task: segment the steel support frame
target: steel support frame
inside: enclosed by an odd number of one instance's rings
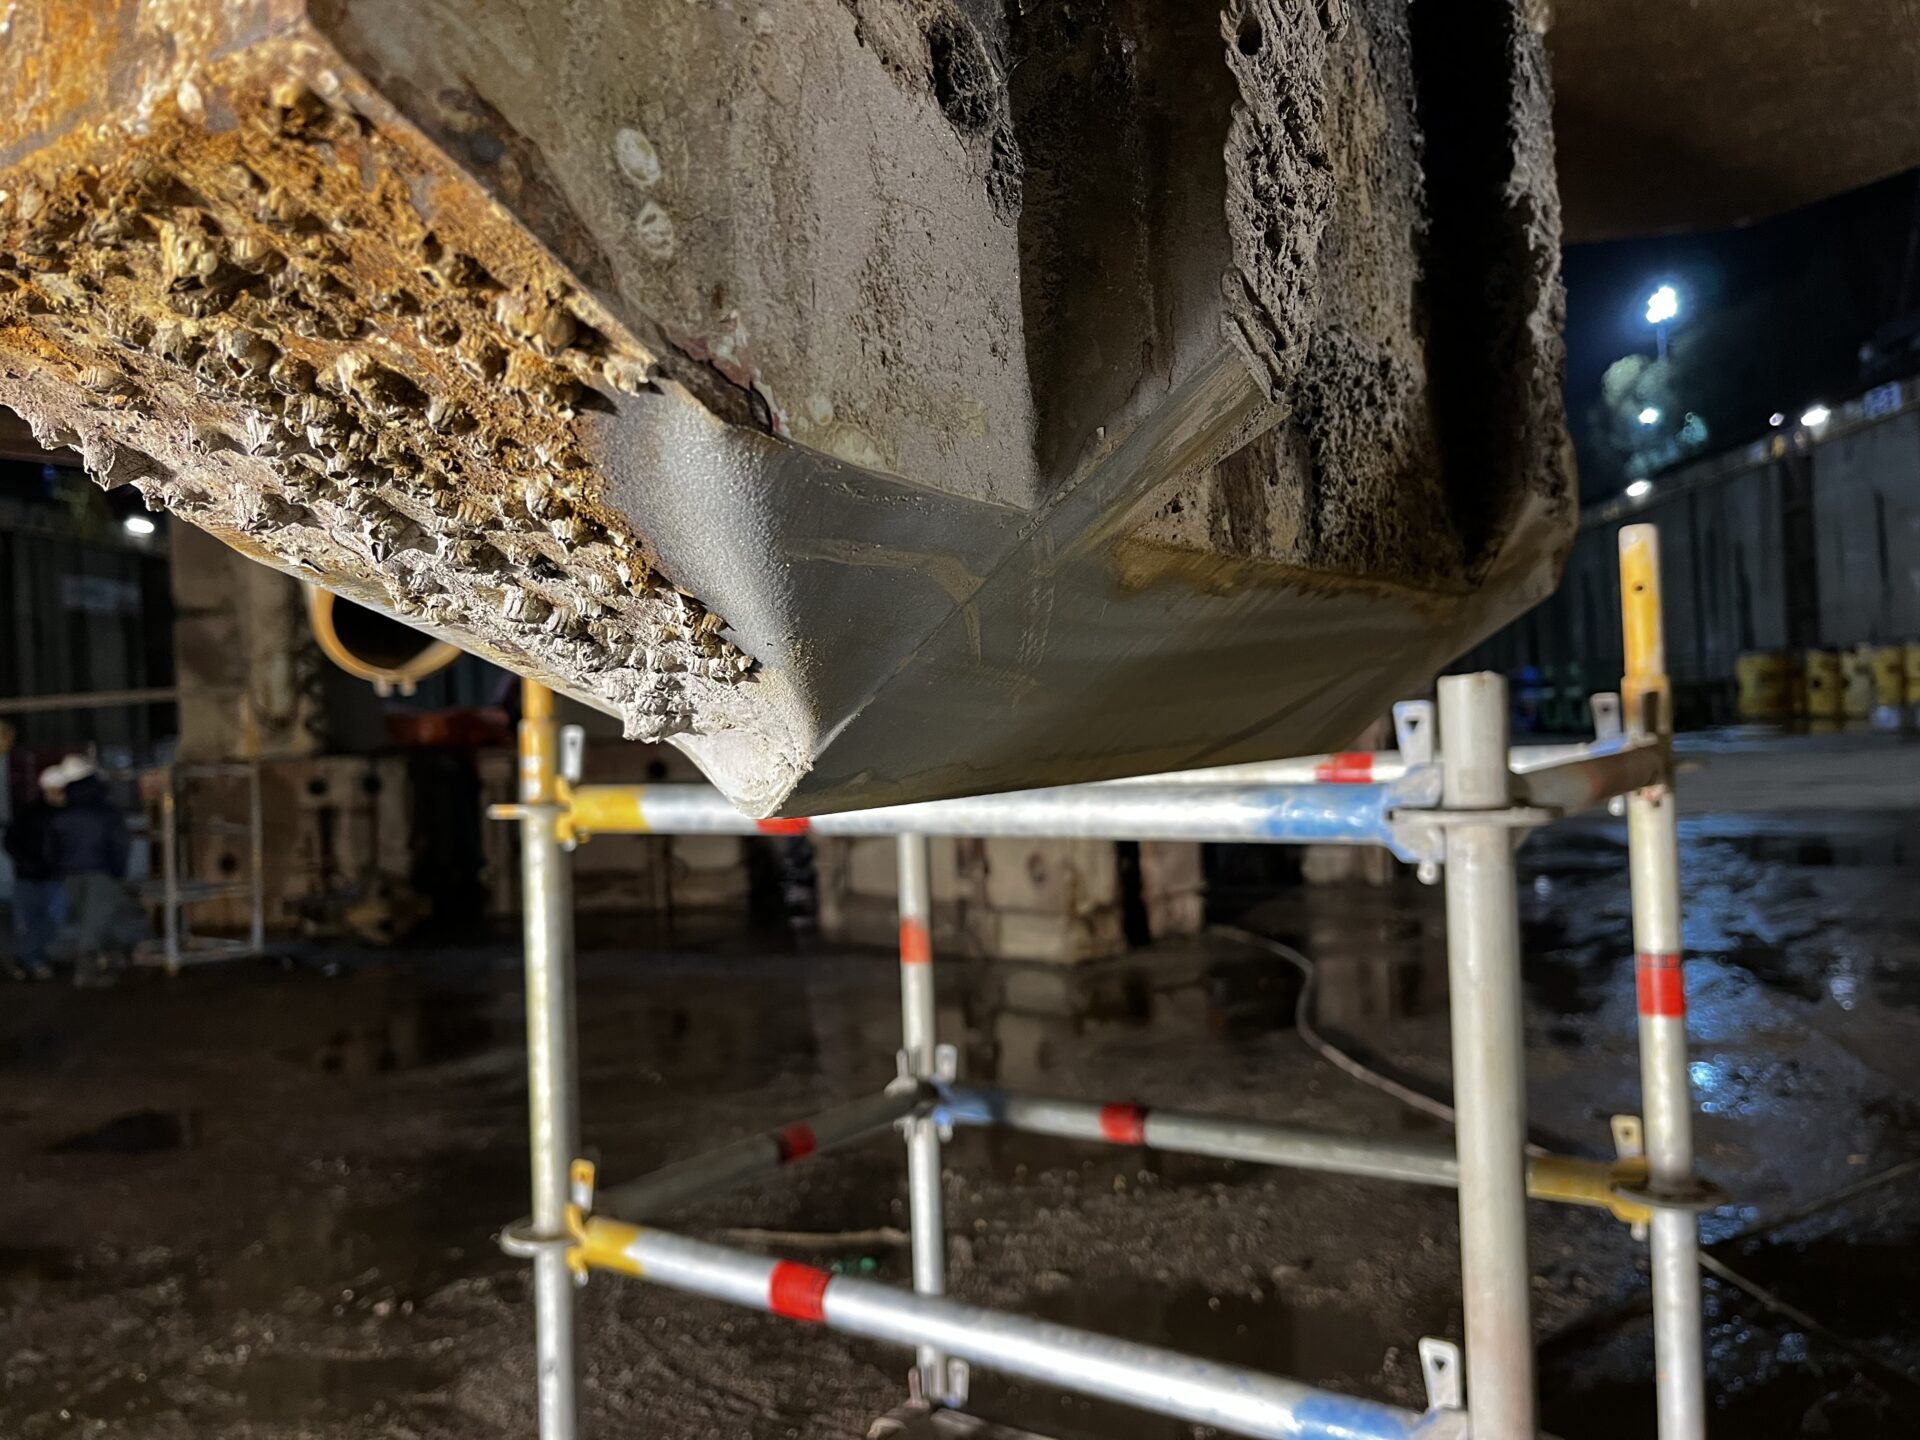
[[[502,810],[521,821],[525,875],[533,1217],[509,1231],[509,1250],[534,1258],[542,1440],[574,1440],[577,1418],[573,1283],[598,1267],[916,1349],[915,1390],[931,1404],[959,1403],[970,1362],[1248,1435],[1393,1440],[1412,1435],[1521,1440],[1537,1435],[1525,1214],[1528,1193],[1607,1206],[1623,1219],[1652,1224],[1660,1440],[1704,1440],[1697,1218],[1703,1189],[1693,1177],[1667,700],[1652,527],[1621,532],[1629,730],[1520,769],[1507,744],[1507,685],[1497,674],[1448,677],[1440,681],[1441,758],[1416,755],[1357,805],[1329,803],[1332,778],[1252,798],[1241,776],[1052,792],[834,817],[813,824],[824,833],[896,834],[900,868],[901,1080],[893,1091],[671,1167],[608,1193],[598,1214],[588,1190],[567,1178],[575,1135],[570,911],[564,850],[585,834],[616,830],[705,831],[717,823],[794,834],[807,823],[722,820],[693,787],[648,787],[665,805],[630,787],[569,787],[556,773],[551,697],[531,686],[522,731],[522,803]],[[1274,843],[1389,843],[1396,834],[1445,860],[1457,1128],[1453,1153],[1241,1122],[971,1090],[954,1083],[950,1053],[936,1041],[926,830],[898,828],[942,813],[982,819],[987,833],[1133,836],[1129,818],[1156,834],[1219,828]],[[942,1127],[954,1123],[1002,1123],[1046,1133],[1459,1187],[1470,1411],[1438,1407],[1423,1415],[946,1299],[940,1175]],[[1626,794],[1648,1150],[1646,1172],[1527,1155],[1514,848],[1533,825]],[[910,1293],[629,1224],[703,1191],[788,1162],[896,1124],[907,1137],[914,1290]],[[1207,812],[1198,826],[1162,814],[1184,804]]]
[[[1688,1056],[1676,808],[1671,787],[1664,778],[1627,796],[1628,837],[1648,1196],[1656,1202],[1650,1239],[1659,1440],[1704,1440],[1706,1409],[1697,1212],[1704,1200],[1693,1173],[1692,1096]],[[1624,633],[1623,707],[1629,736],[1667,743],[1672,733],[1671,689],[1665,666],[1657,528],[1645,524],[1623,527],[1618,538]]]
[[[1129,1103],[1099,1103],[956,1085],[939,1086],[932,1113],[935,1123],[998,1128],[1059,1139],[1133,1146],[1168,1153],[1209,1157],[1275,1167],[1450,1188],[1459,1186],[1459,1162],[1455,1146],[1450,1142],[1353,1136],[1236,1118],[1187,1113]],[[1524,1162],[1528,1198],[1606,1209],[1630,1225],[1650,1222],[1653,1211],[1630,1193],[1646,1183],[1646,1162],[1635,1157],[1610,1163],[1560,1155],[1529,1155]]]
[[[533,1254],[539,1440],[577,1440],[579,1361],[576,1343],[577,1309],[566,1214],[573,1199],[570,1168],[579,1150],[573,968],[574,961],[571,868],[559,834],[558,741],[552,691],[530,681],[522,686],[519,796],[529,1105],[531,1224],[523,1239]]]
[[[159,963],[169,976],[176,976],[185,964],[262,956],[266,953],[265,926],[264,832],[261,764],[255,761],[174,762],[164,767],[159,804],[159,907],[161,914],[161,937],[157,948],[145,941],[135,947],[134,963]],[[244,885],[219,885],[212,895],[188,882],[183,869],[181,779],[196,774],[243,778],[247,783],[246,822],[234,822],[246,835],[247,867]],[[194,936],[186,914],[187,907],[197,901],[233,898],[243,891],[248,902],[247,939]]]

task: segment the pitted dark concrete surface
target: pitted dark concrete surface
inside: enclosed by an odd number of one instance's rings
[[[1576,516],[1560,389],[1562,304],[1544,43],[1519,0],[1444,26],[1404,0],[1114,0],[1037,6],[996,0],[608,0],[538,23],[522,0],[77,0],[22,10],[0,60],[0,400],[109,487],[126,485],[250,555],[622,717],[630,737],[673,742],[743,810],[800,814],[1326,750],[1551,587]]]
[[[501,1437],[532,1433],[530,1317],[521,1269],[492,1250],[489,1232],[525,1209],[518,962],[504,946],[388,959],[349,955],[342,974],[234,968],[96,993],[15,988],[0,1022],[0,1434],[34,1437]],[[1903,1437],[1920,1425],[1914,1303],[1920,1206],[1911,1180],[1872,1188],[1773,1231],[1770,1221],[1920,1154],[1920,1116],[1911,1097],[1920,1037],[1920,748],[1875,740],[1709,745],[1681,838],[1701,1165],[1736,1201],[1707,1223],[1712,1255],[1790,1310],[1785,1315],[1716,1281],[1706,1291],[1717,1435]],[[1453,1197],[1441,1192],[967,1133],[950,1151],[947,1194],[955,1293],[1418,1405],[1417,1337],[1459,1333]],[[614,1178],[879,1086],[890,1075],[898,1006],[886,957],[796,951],[778,938],[682,932],[588,948],[580,997],[586,1139]],[[1035,1090],[1174,1105],[1381,1134],[1437,1134],[1435,1125],[1313,1058],[1291,1029],[1295,975],[1263,954],[1215,941],[1091,972],[1075,1014],[1045,1014],[1035,976],[947,974],[943,1027],[967,1043],[972,1074]],[[603,1277],[584,1292],[588,1435],[854,1437],[901,1395],[904,1354]],[[1635,1106],[1637,1075],[1622,829],[1602,815],[1537,836],[1522,852],[1531,1112],[1537,1138],[1604,1154],[1609,1115]],[[1445,1093],[1444,959],[1438,895],[1407,882],[1387,891],[1329,887],[1248,894],[1245,922],[1300,947],[1323,967],[1319,1025],[1406,1080]],[[1532,1207],[1544,1425],[1567,1438],[1652,1434],[1644,1248],[1599,1213]],[[881,1140],[687,1209],[668,1223],[698,1235],[794,1230],[782,1253],[902,1282],[903,1169],[896,1145]],[[978,1408],[1058,1436],[1186,1437],[1181,1426],[979,1376]],[[1811,767],[1828,776],[1829,808],[1754,809]]]

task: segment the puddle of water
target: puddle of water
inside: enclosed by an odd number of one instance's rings
[[[1916,1263],[1912,1234],[1846,1234],[1830,1234],[1813,1240],[1779,1240],[1755,1246],[1741,1246],[1729,1262],[1743,1276],[1806,1311],[1832,1329],[1917,1380],[1912,1399],[1920,1402],[1920,1283],[1920,1263]]]
[[[46,1147],[51,1154],[92,1154],[122,1156],[145,1154],[189,1148],[194,1144],[198,1126],[198,1115],[195,1111],[170,1112],[145,1109],[119,1115],[91,1129],[62,1138]]]
[[[518,1041],[519,1019],[508,1014],[497,993],[468,989],[392,995],[386,1007],[333,1029],[318,1044],[280,1051],[282,1058],[297,1064],[312,1064],[323,1072],[355,1080],[459,1062]],[[350,977],[341,983],[351,986],[357,981]]]
[[[36,1245],[0,1246],[0,1313],[33,1307],[50,1289],[70,1284],[80,1278],[83,1269],[78,1257],[57,1247]]]
[[[1765,865],[1788,865],[1800,867],[1902,868],[1907,865],[1907,845],[1899,834],[1885,834],[1848,841],[1817,835],[1758,831],[1743,835],[1716,837],[1713,842],[1744,858]]]
[[[72,1047],[72,1038],[56,1027],[31,1025],[0,1037],[0,1068],[18,1071],[53,1070],[65,1063]]]
[[[1920,1418],[1860,1375],[1851,1359],[1809,1341],[1796,1331],[1771,1337],[1776,1360],[1762,1378],[1736,1374],[1713,1381],[1709,1433],[1746,1440],[1799,1440],[1810,1436],[1843,1437],[1847,1440],[1911,1440]],[[1566,1440],[1617,1440],[1622,1435],[1653,1434],[1656,1397],[1650,1380],[1611,1379],[1596,1382],[1577,1365],[1542,1370],[1542,1429]],[[1744,1331],[1740,1344],[1744,1366],[1755,1365],[1753,1331]],[[1652,1346],[1650,1329],[1640,1335],[1641,1344]]]

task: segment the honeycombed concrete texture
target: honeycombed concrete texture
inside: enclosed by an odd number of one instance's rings
[[[109,485],[128,484],[249,554],[446,637],[622,717],[631,737],[674,740],[742,807],[802,813],[1337,747],[1467,644],[1550,589],[1573,516],[1559,389],[1561,298],[1544,43],[1517,0],[1457,14],[1401,0],[1126,0],[1032,7],[973,0],[619,0],[542,17],[506,0],[84,0],[15,14],[0,67],[0,398]]]

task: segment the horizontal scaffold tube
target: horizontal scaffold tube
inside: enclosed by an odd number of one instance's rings
[[[1548,809],[1566,816],[1666,780],[1670,761],[1665,746],[1650,742],[1618,743],[1602,742],[1587,754],[1550,765],[1516,772],[1513,785],[1515,799],[1520,803]]]
[[[1371,844],[1397,850],[1394,812],[1414,812],[1438,804],[1437,768],[1407,768],[1395,751],[1357,754],[940,801],[800,818],[752,819],[740,813],[710,786],[687,784],[573,786],[565,792],[562,831],[569,840],[618,833],[867,836],[919,834],[977,837],[1094,838],[1230,843]],[[1516,801],[1568,814],[1665,778],[1667,763],[1664,747],[1605,739],[1583,745],[1527,747],[1514,751]]]
[[[1319,1390],[1243,1368],[1189,1357],[1171,1351],[862,1280],[595,1216],[585,1222],[580,1254],[588,1265],[854,1335],[911,1346],[930,1344],[947,1354],[1014,1375],[1246,1436],[1294,1440],[1465,1440],[1468,1421],[1462,1412],[1414,1412]]]
[[[902,1120],[930,1107],[933,1097],[931,1087],[906,1085],[839,1106],[805,1119],[666,1166],[634,1180],[599,1192],[594,1208],[603,1215],[636,1221],[654,1218],[686,1202],[826,1150],[888,1130]]]
[[[1384,783],[1402,778],[1411,767],[1399,751],[1349,751],[1116,779],[1094,783],[1107,786],[1180,784],[1274,785],[1312,783],[1361,785]],[[1517,774],[1578,760],[1617,746],[1614,741],[1518,746],[1510,751],[1510,766]]]
[[[714,788],[698,785],[582,785],[571,789],[569,821],[576,838],[609,833],[889,835],[912,833],[974,837],[1094,838],[1218,842],[1393,844],[1389,816],[1393,808],[1438,798],[1413,794],[1420,776],[1404,781],[1409,789],[1321,784],[1244,786],[1167,784],[1135,786],[1091,785],[949,800],[796,819],[753,820],[740,814]]]
[[[1206,1116],[1125,1104],[1104,1104],[1021,1095],[992,1088],[948,1087],[935,1115],[948,1123],[997,1126],[1050,1137],[1142,1146],[1150,1149],[1275,1166],[1447,1187],[1457,1186],[1460,1169],[1450,1141],[1391,1140],[1339,1135],[1248,1120]],[[1528,1193],[1535,1198],[1606,1208],[1625,1221],[1645,1221],[1647,1209],[1614,1193],[1621,1180],[1638,1177],[1607,1163],[1562,1156],[1533,1156],[1527,1162]]]

